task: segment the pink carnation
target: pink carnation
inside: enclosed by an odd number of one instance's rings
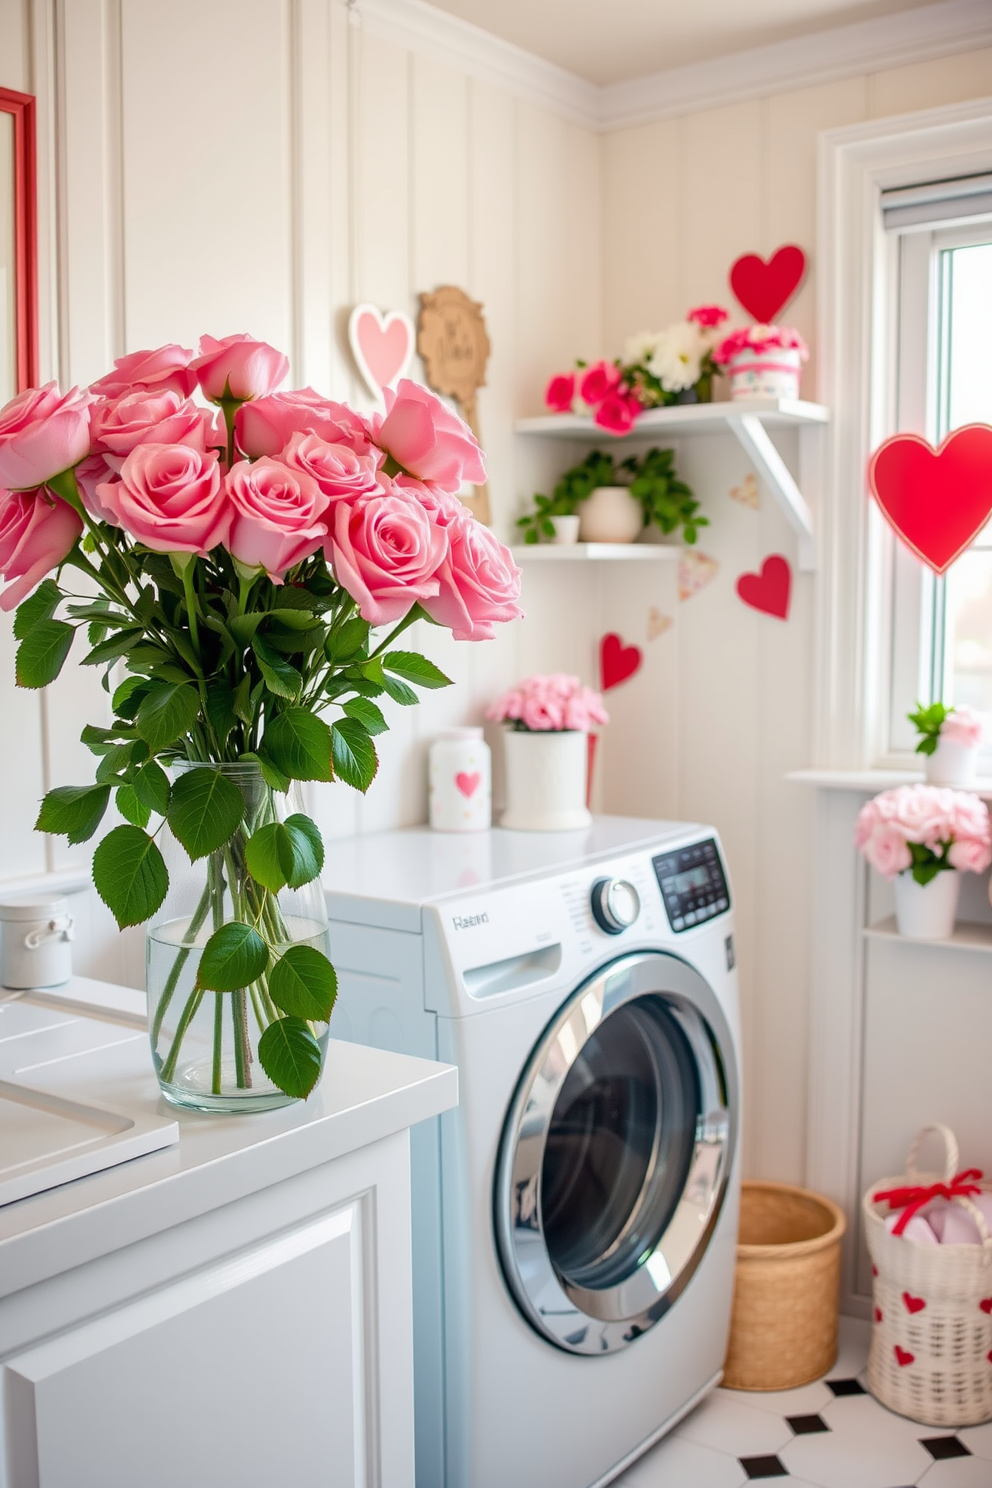
[[[561,413],[567,413],[571,411],[575,395],[576,378],[574,373],[555,375],[549,382],[545,394],[546,405],[554,411]]]
[[[556,731],[575,730],[588,731],[593,723],[606,724],[609,720],[600,694],[582,685],[578,677],[564,674],[531,676],[505,693],[485,713],[490,719],[521,724],[527,731]]]
[[[966,747],[976,747],[982,743],[984,732],[984,723],[980,715],[967,705],[956,706],[949,712],[940,729],[940,739]]]
[[[717,327],[727,320],[729,312],[723,307],[716,305],[702,305],[689,310],[686,315],[686,321],[693,322],[705,328],[713,328]]]

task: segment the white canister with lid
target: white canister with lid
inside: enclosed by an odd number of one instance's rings
[[[71,941],[73,937],[73,921],[68,911],[68,899],[55,892],[10,897],[0,903],[0,925],[3,929],[0,944],[0,981],[4,987],[16,990],[53,987],[65,984],[72,977]]]
[[[429,753],[429,825],[436,830],[452,832],[487,831],[491,825],[491,752],[484,739],[482,727],[459,727],[442,730],[432,744]]]

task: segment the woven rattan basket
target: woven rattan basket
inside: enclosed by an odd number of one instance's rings
[[[967,1198],[954,1200],[968,1210],[984,1240],[981,1245],[928,1245],[890,1233],[883,1222],[889,1205],[875,1201],[877,1193],[898,1187],[949,1183],[959,1166],[956,1137],[944,1126],[923,1128],[909,1152],[906,1177],[884,1179],[867,1190],[863,1203],[866,1238],[873,1265],[874,1321],[868,1368],[869,1389],[888,1408],[929,1426],[954,1427],[977,1424],[992,1419],[992,1241],[981,1211]],[[923,1138],[933,1130],[945,1140],[946,1160],[943,1174],[919,1173],[916,1164]]]
[[[731,1328],[723,1385],[740,1390],[781,1390],[805,1384],[824,1375],[836,1362],[840,1274],[840,1244],[845,1228],[844,1214],[830,1200],[807,1190],[785,1184],[745,1181],[742,1186],[740,1223]]]

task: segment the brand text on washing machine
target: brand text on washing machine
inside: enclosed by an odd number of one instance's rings
[[[462,916],[456,915],[452,917],[452,925],[455,930],[462,930],[489,923],[489,916],[487,912],[483,912],[478,914]]]

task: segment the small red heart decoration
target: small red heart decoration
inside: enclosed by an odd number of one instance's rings
[[[871,1268],[872,1273],[873,1277],[878,1277],[878,1272],[877,1267],[873,1264]]]
[[[988,1298],[982,1299],[979,1304],[981,1310],[987,1314],[992,1314],[992,1297]]]
[[[881,1323],[883,1319],[883,1315],[881,1310],[875,1306],[874,1313],[874,1319],[876,1323]]]
[[[943,574],[982,529],[992,512],[992,427],[972,423],[950,433],[936,450],[920,436],[902,433],[883,442],[871,457],[868,475],[871,490],[884,515],[902,541],[937,574]]]
[[[902,1299],[907,1310],[912,1314],[914,1314],[924,1309],[927,1305],[925,1299],[913,1296],[904,1290],[902,1295]]]
[[[759,611],[785,620],[789,612],[791,588],[791,571],[787,560],[780,555],[771,555],[763,561],[760,573],[746,573],[738,578],[736,588],[740,599],[749,606]]]
[[[643,658],[642,651],[636,645],[624,646],[621,637],[615,633],[608,633],[602,637],[600,644],[600,663],[601,687],[604,692],[617,686],[632,676],[640,669]]]
[[[458,772],[455,776],[455,784],[458,790],[468,799],[472,796],[480,784],[481,776],[479,772]]]
[[[903,1349],[898,1344],[894,1346],[895,1357],[900,1366],[904,1367],[914,1362],[916,1356],[910,1352]]]
[[[988,1360],[992,1365],[992,1352],[991,1350],[987,1356]]]
[[[796,245],[786,245],[777,249],[767,264],[758,254],[748,253],[737,259],[730,269],[730,285],[734,294],[743,307],[758,323],[771,323],[797,291],[804,277],[807,264],[805,252]]]

